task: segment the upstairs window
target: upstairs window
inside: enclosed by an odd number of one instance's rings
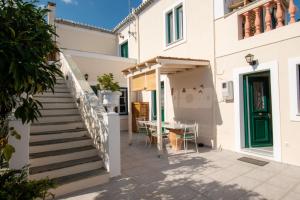
[[[120,49],[120,53],[121,57],[128,58],[128,41],[124,42],[122,45],[121,43]]]
[[[183,38],[183,9],[182,5],[181,5],[177,7],[176,10],[176,40],[179,40]]]
[[[173,29],[174,29],[173,26],[174,22],[173,24],[173,11],[171,11],[167,14],[166,18],[168,19],[166,19],[167,23],[167,43],[169,44],[173,42],[173,34],[174,36]]]
[[[165,20],[166,34],[165,32],[166,38],[166,46],[168,46],[179,41],[184,39],[184,14],[183,3],[182,2],[181,4],[174,6],[166,12],[165,13]]]

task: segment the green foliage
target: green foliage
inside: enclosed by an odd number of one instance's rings
[[[52,36],[55,32],[53,27],[47,24],[45,17],[48,10],[38,7],[34,5],[35,1],[11,0],[0,0],[0,77],[0,117],[5,119],[15,108],[15,117],[22,120],[23,123],[31,122],[37,119],[40,114],[39,109],[41,106],[40,102],[34,99],[33,95],[43,92],[48,89],[53,91],[56,80],[56,76],[62,76],[61,72],[57,67],[55,63],[49,64],[46,58],[52,53],[58,51]]]
[[[21,170],[3,170],[0,174],[0,199],[11,200],[31,200],[39,198],[42,199],[48,199],[52,197],[53,199],[54,195],[48,192],[49,189],[54,188],[55,188],[55,185],[53,181],[48,179],[36,180],[28,180],[27,174],[27,170],[28,169],[24,168]]]
[[[101,76],[98,76],[97,78],[99,85],[98,83],[98,87],[101,89],[99,90],[109,90],[114,92],[115,91],[120,91],[120,88],[119,83],[114,81],[114,77],[112,73],[108,73],[110,74],[105,74]]]

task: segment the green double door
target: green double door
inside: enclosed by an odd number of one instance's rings
[[[245,140],[245,144],[246,148],[253,147],[264,147],[273,146],[272,121],[272,109],[270,83],[270,72],[265,72],[263,73],[258,73],[244,76],[244,106]]]

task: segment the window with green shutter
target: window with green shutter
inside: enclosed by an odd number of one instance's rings
[[[121,43],[120,49],[120,53],[121,57],[128,58],[128,41],[126,42],[122,44]]]
[[[173,42],[173,11],[169,11],[171,12],[167,13],[166,18],[167,25],[166,23],[167,28],[166,26],[167,32],[167,44],[169,44]]]
[[[165,13],[165,25],[166,29],[165,33],[166,37],[166,46],[171,46],[171,44],[175,43],[178,41],[184,41],[184,13],[183,9],[184,7],[183,3],[179,3],[181,4],[178,4],[171,9],[166,12]]]
[[[179,40],[183,38],[183,10],[182,5],[181,5],[177,7],[176,10],[176,29],[175,27],[176,31],[176,40]]]

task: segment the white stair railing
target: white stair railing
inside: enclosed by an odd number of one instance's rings
[[[107,113],[98,98],[94,93],[88,82],[84,78],[82,74],[70,55],[67,55],[62,52],[60,53],[61,69],[66,79],[69,88],[72,92],[72,94],[76,101],[81,114],[82,118],[91,137],[94,145],[98,150],[100,157],[102,158],[106,168],[109,172],[111,177],[117,176],[121,174],[120,151],[120,119],[118,113]]]

